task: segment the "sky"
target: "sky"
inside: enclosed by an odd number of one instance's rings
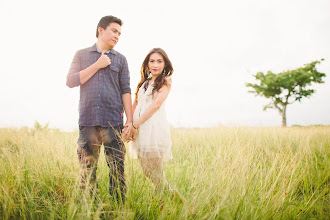
[[[126,56],[129,65],[132,92],[135,92],[136,86],[140,79],[140,69],[145,56],[153,47],[161,47],[166,51],[173,64],[174,69],[172,90],[166,101],[166,109],[169,122],[175,127],[251,126],[281,126],[281,115],[275,110],[263,111],[263,106],[269,103],[268,99],[251,94],[245,84],[249,82],[255,83],[253,75],[259,72],[271,71],[275,73],[297,68],[315,60],[326,59],[316,68],[326,74],[325,83],[312,86],[316,91],[312,97],[290,105],[287,109],[287,126],[297,125],[330,124],[330,0],[324,0],[239,0],[227,1],[213,0],[195,1],[191,0],[171,1],[151,1],[147,0],[133,1],[92,1],[76,0],[70,1],[12,0],[0,0],[0,56],[1,60],[0,77],[0,127],[32,127],[35,121],[53,128],[70,129],[78,128],[78,118],[79,88],[66,88],[66,78],[73,56],[77,50],[92,46],[96,41],[95,33],[97,24],[102,16],[113,15],[123,20],[122,34],[115,49]]]

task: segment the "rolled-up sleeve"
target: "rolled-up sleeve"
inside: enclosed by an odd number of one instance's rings
[[[123,64],[120,75],[120,84],[121,92],[122,94],[127,93],[131,93],[130,82],[130,75],[128,67],[128,64],[126,59],[123,55]]]
[[[67,78],[66,85],[70,88],[76,87],[80,85],[80,72],[81,68],[80,63],[80,54],[78,50],[75,55],[71,64],[69,72],[67,76]]]

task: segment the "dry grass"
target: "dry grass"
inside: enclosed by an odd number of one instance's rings
[[[126,158],[126,176],[128,188],[126,203],[121,205],[109,200],[108,189],[108,170],[103,156],[100,157],[98,175],[100,191],[97,198],[93,199],[82,196],[78,186],[79,172],[79,165],[76,153],[77,132],[62,132],[40,127],[32,129],[25,128],[20,130],[8,129],[0,129],[0,218],[5,219],[113,219],[281,219],[328,219],[330,211],[330,127],[257,128],[220,128],[198,129],[172,129],[173,153],[175,159],[165,164],[165,174],[170,184],[182,194],[186,200],[183,204],[164,195],[164,210],[159,211],[159,201],[153,199],[152,183],[144,177],[138,161]]]

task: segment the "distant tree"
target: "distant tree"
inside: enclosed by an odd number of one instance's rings
[[[269,70],[266,74],[259,72],[254,76],[257,81],[260,81],[256,84],[246,83],[246,86],[252,88],[249,92],[256,94],[256,96],[263,96],[272,100],[270,104],[264,106],[264,111],[269,108],[273,108],[278,110],[282,117],[282,126],[286,128],[286,115],[287,105],[295,102],[296,101],[300,102],[303,97],[309,97],[316,91],[308,87],[315,83],[323,83],[325,82],[321,79],[327,75],[316,70],[316,65],[325,59],[321,59],[320,61],[317,60],[310,63],[306,64],[302,67],[292,70],[282,72],[275,74]]]
[[[47,123],[43,126],[37,121],[35,121],[34,126],[34,130],[40,131],[43,130],[47,130],[49,125],[49,123]]]

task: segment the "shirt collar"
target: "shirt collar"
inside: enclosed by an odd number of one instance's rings
[[[102,52],[96,47],[96,42],[90,49],[90,51],[96,51],[100,53]],[[108,54],[111,53],[115,55],[118,53],[113,49],[110,49],[104,53]]]

